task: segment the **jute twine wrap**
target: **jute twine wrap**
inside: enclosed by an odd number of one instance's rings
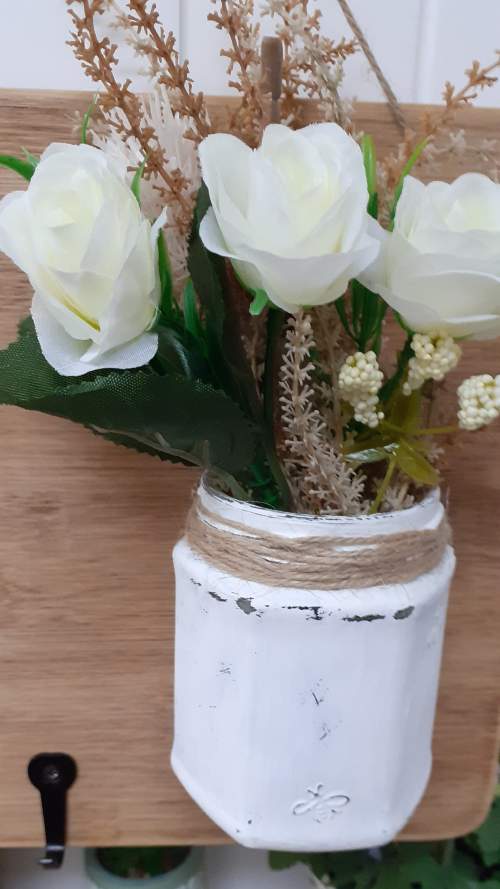
[[[206,508],[196,496],[187,520],[186,537],[191,548],[217,569],[247,581],[261,582],[267,586],[325,590],[352,589],[408,582],[436,567],[442,558],[451,538],[449,526],[445,516],[436,529],[375,535],[368,537],[304,537],[288,538],[264,532],[219,516]]]

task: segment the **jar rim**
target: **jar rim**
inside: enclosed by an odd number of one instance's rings
[[[439,486],[431,488],[421,500],[404,509],[380,513],[355,515],[348,516],[343,514],[322,514],[318,515],[307,513],[274,509],[243,500],[217,490],[211,482],[210,471],[206,470],[200,479],[199,490],[209,497],[211,501],[220,506],[237,508],[241,513],[258,518],[273,517],[277,520],[293,521],[311,523],[320,523],[324,525],[339,525],[383,522],[383,524],[391,523],[403,516],[408,517],[417,515],[441,503],[441,490]]]

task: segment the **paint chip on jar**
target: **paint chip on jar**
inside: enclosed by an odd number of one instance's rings
[[[416,608],[413,606],[409,606],[399,610],[395,612],[393,616],[395,620],[403,620],[409,618]]]

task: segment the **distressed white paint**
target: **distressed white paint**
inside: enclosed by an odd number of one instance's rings
[[[500,31],[500,5],[497,0],[481,0],[473,5],[467,0],[386,0],[375,3],[370,0],[351,0],[351,5],[396,93],[401,101],[438,101],[445,80],[449,79],[458,84],[463,82],[463,72],[474,57],[485,62],[493,58]],[[64,0],[17,0],[9,5],[9,17],[3,16],[0,38],[0,87],[72,89],[88,88],[89,84],[65,43],[68,27]],[[218,55],[225,39],[205,17],[211,6],[209,0],[156,0],[166,27],[177,34],[183,55],[191,59],[193,75],[198,86],[213,94],[226,92],[225,61]],[[363,57],[358,56],[347,63],[347,93],[360,99],[376,100],[381,98],[380,90]],[[317,0],[323,14],[325,33],[335,36],[348,32],[335,0]],[[480,103],[488,105],[500,104],[500,85],[480,96]],[[134,74],[138,68],[126,52],[122,72],[127,75]],[[135,78],[136,85],[140,86],[145,82]]]
[[[351,590],[322,591],[269,587],[227,575],[194,554],[184,538],[174,549],[176,582],[175,738],[171,764],[180,781],[205,812],[238,842],[249,847],[312,851],[365,848],[388,843],[403,827],[424,793],[431,767],[431,742],[449,583],[454,567],[454,555],[449,547],[438,567],[408,583]],[[322,536],[326,547],[331,536],[354,537],[435,528],[444,512],[437,495],[430,495],[424,503],[399,513],[351,519],[286,516],[214,496],[202,489],[201,498],[210,511],[249,527],[288,537]]]

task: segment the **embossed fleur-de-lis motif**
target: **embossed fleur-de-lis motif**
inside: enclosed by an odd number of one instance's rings
[[[314,819],[320,823],[327,820],[340,813],[350,801],[350,797],[344,794],[326,791],[322,783],[318,783],[315,787],[307,788],[308,799],[297,801],[292,808],[292,814],[297,816],[310,814]]]

